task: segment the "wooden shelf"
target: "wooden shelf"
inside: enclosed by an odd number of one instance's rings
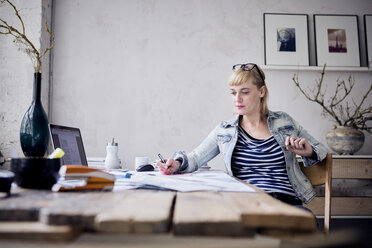
[[[369,187],[372,183],[372,155],[339,155],[333,154],[332,179],[332,190],[331,195],[332,199],[331,210],[332,219],[336,216],[355,216],[359,217],[366,216],[372,216],[372,192]],[[308,206],[312,210],[315,215],[320,216],[324,214],[324,191],[323,186],[316,186],[316,192],[319,193]]]
[[[372,155],[332,155],[332,158],[335,159],[372,159]]]
[[[263,70],[268,70],[287,71],[322,71],[323,67],[324,66],[291,66],[269,65],[266,65],[262,66]],[[371,68],[365,67],[343,67],[327,66],[325,71],[331,71],[350,72],[372,72]]]
[[[372,159],[372,155],[344,155],[332,154],[332,158],[335,159]],[[297,159],[301,159],[301,156],[297,155],[296,156]]]

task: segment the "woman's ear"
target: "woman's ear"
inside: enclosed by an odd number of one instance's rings
[[[263,86],[259,89],[260,93],[260,97],[264,97],[266,93],[266,86]]]

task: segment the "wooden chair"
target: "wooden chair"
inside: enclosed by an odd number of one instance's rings
[[[314,186],[325,184],[325,194],[324,223],[324,233],[329,234],[330,225],[331,207],[331,195],[332,173],[332,154],[327,154],[326,158],[321,162],[312,166],[308,167],[304,167],[302,161],[299,161],[302,172],[305,174],[312,184]]]

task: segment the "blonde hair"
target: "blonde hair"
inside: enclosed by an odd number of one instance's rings
[[[242,68],[240,68],[233,72],[229,78],[228,82],[230,86],[238,86],[244,83],[248,83],[250,79],[254,79],[252,81],[253,85],[254,85],[259,89],[264,86],[265,86],[265,95],[261,98],[260,107],[261,118],[265,118],[269,111],[267,101],[268,103],[268,97],[269,93],[266,85],[264,79],[265,81],[265,75],[262,69],[257,65],[255,66],[257,67],[250,70],[245,70]],[[259,70],[262,76],[262,79],[258,71]]]

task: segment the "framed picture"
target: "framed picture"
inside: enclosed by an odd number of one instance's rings
[[[316,56],[317,65],[322,67],[325,63],[328,66],[360,66],[359,42],[358,21],[358,17],[355,15],[322,15],[314,15],[314,21]]]
[[[369,67],[372,66],[372,15],[364,15],[365,34],[366,43],[367,57],[367,64]]]
[[[308,15],[304,14],[288,14],[268,13],[264,13],[264,30],[265,52],[265,65],[290,65],[309,66],[308,26]]]

